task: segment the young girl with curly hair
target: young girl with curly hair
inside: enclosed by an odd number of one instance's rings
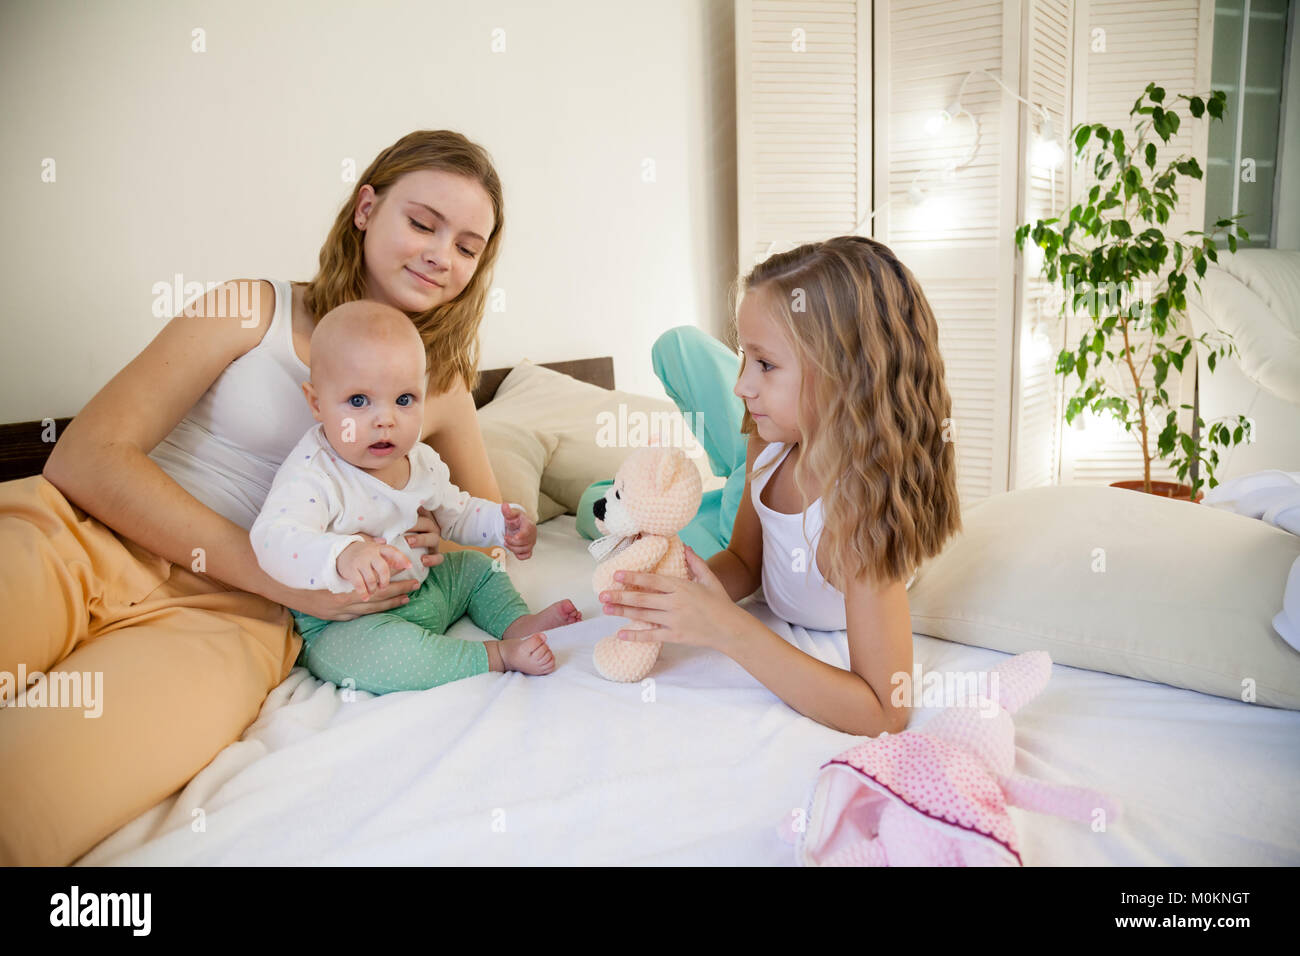
[[[726,368],[725,347],[696,330],[675,329],[655,344],[655,368],[681,409],[705,414],[704,442],[714,464],[735,455],[736,467],[720,497],[723,514],[734,501],[734,523],[706,561],[688,546],[689,582],[644,573],[620,572],[625,589],[602,593],[604,612],[651,623],[654,628],[620,633],[626,639],[676,642],[711,647],[733,658],[795,710],[835,729],[865,737],[905,729],[910,708],[891,702],[892,675],[912,672],[912,640],[906,585],[918,566],[961,528],[954,447],[948,439],[951,411],[935,317],[916,279],[885,245],[868,237],[846,236],[800,246],[768,258],[743,279],[735,321],[743,359],[733,391],[743,407],[728,402],[721,376],[693,371]],[[818,660],[784,640],[735,603],[760,587],[771,610],[786,622],[817,630],[847,630],[848,670]],[[683,534],[708,543],[717,514],[706,506]],[[739,466],[740,442],[725,425],[737,416],[748,439],[743,468]]]

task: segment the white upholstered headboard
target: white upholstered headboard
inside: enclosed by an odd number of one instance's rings
[[[1300,251],[1244,249],[1233,255],[1222,249],[1218,264],[1207,271],[1198,296],[1194,289],[1188,298],[1189,316],[1196,336],[1218,329],[1230,333],[1240,354],[1209,371],[1202,346],[1197,346],[1200,414],[1207,424],[1221,417],[1242,414],[1254,420],[1255,442],[1220,451],[1221,462],[1215,476],[1221,481],[1251,472],[1274,468],[1300,472]]]

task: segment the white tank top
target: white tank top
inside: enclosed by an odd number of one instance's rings
[[[755,470],[772,461],[774,465],[751,482],[753,504],[761,523],[763,536],[762,585],[765,602],[777,616],[791,624],[814,630],[846,630],[846,613],[844,596],[824,579],[817,564],[816,553],[824,522],[821,498],[811,504],[807,513],[807,532],[811,542],[803,534],[803,513],[789,514],[774,511],[761,502],[763,489],[793,446],[781,443],[770,443],[755,458]],[[905,587],[910,590],[918,575],[914,571]]]
[[[271,323],[259,345],[229,364],[185,416],[148,456],[199,501],[246,529],[251,528],[283,460],[315,423],[300,386],[311,374],[294,351],[292,335],[292,292],[289,280],[269,280],[275,289],[275,308]]]
[[[763,489],[793,446],[785,443],[770,443],[755,458],[755,470],[772,461],[773,466],[751,481],[752,501],[761,523],[763,539],[762,585],[765,601],[776,615],[790,624],[816,630],[843,630],[847,627],[844,595],[825,581],[816,563],[816,552],[823,524],[821,498],[812,503],[807,513],[807,533],[811,541],[804,537],[804,513],[786,514],[772,510],[761,502]]]

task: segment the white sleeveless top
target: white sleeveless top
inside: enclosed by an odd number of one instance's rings
[[[271,323],[259,345],[229,364],[185,416],[148,456],[199,501],[246,529],[250,529],[261,508],[281,463],[315,422],[299,385],[309,379],[309,369],[294,353],[292,334],[292,292],[289,280],[269,280],[275,289],[275,308]]]
[[[752,501],[761,523],[763,539],[762,585],[765,601],[776,615],[790,624],[816,630],[844,630],[846,626],[845,596],[824,580],[816,562],[816,551],[823,525],[822,502],[820,498],[809,506],[806,523],[809,540],[805,538],[803,529],[805,517],[803,513],[785,514],[773,510],[760,501],[763,489],[793,446],[785,443],[770,443],[755,458],[755,470],[772,461],[773,466],[751,481]]]
[[[846,630],[846,612],[844,595],[824,580],[816,561],[816,552],[824,522],[821,498],[812,503],[807,513],[807,533],[812,542],[805,538],[803,529],[804,515],[776,512],[762,503],[761,496],[763,489],[793,446],[781,443],[770,443],[755,459],[755,470],[772,460],[773,466],[751,482],[753,504],[761,523],[763,538],[762,585],[765,602],[777,616],[791,624],[814,630]],[[905,587],[910,590],[918,575],[914,571]]]

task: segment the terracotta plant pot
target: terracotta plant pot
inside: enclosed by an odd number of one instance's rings
[[[1191,486],[1186,484],[1151,480],[1151,494],[1172,498],[1178,500],[1191,501]],[[1144,491],[1144,483],[1142,479],[1121,481],[1111,483],[1111,487],[1123,488],[1141,492]],[[1199,503],[1204,497],[1204,491],[1197,494],[1196,502]]]

